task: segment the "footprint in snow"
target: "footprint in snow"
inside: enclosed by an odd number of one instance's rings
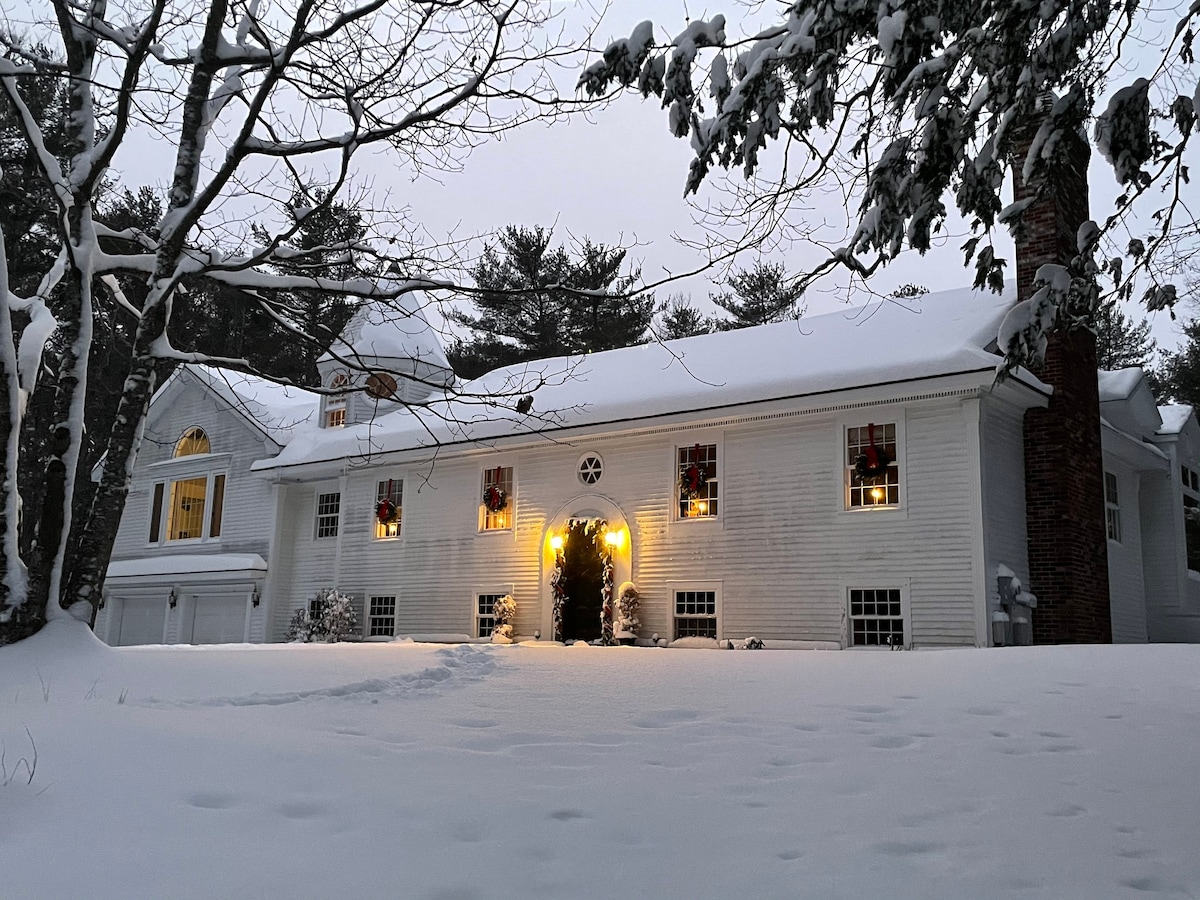
[[[901,749],[910,746],[915,742],[913,738],[901,735],[885,735],[874,739],[868,742],[870,746],[881,749]]]
[[[236,805],[236,798],[231,795],[214,791],[203,791],[194,793],[185,799],[194,808],[218,810],[231,808]]]
[[[318,817],[327,811],[327,807],[323,804],[315,801],[299,800],[293,800],[281,804],[278,808],[278,812],[285,818],[296,820],[308,819]]]
[[[698,719],[700,715],[698,711],[686,709],[674,709],[661,711],[634,721],[634,727],[650,729],[667,727],[671,725],[694,721]]]
[[[563,822],[578,819],[589,818],[583,811],[575,809],[561,809],[550,812],[549,817],[555,820]]]

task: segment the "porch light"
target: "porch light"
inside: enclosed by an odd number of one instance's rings
[[[168,597],[169,607],[173,609],[176,608],[178,599],[176,592],[173,587],[170,592]]]
[[[551,537],[550,542],[551,549],[557,552],[563,549],[564,543],[563,537],[557,534]]]
[[[614,531],[607,531],[605,534],[605,544],[611,549],[615,549],[621,546],[623,542],[623,532],[619,530]]]
[[[261,595],[258,586],[254,585],[252,589],[251,597],[252,607],[259,607],[261,600]]]

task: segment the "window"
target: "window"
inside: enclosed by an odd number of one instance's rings
[[[401,531],[402,507],[402,492],[403,482],[399,479],[386,479],[378,482],[374,510],[375,531],[374,535],[376,539],[390,539],[399,538]],[[389,504],[385,511],[384,500]],[[386,513],[385,519],[380,516]]]
[[[865,426],[853,426],[846,429],[846,459],[847,509],[881,506],[897,506],[900,501],[900,477],[897,452],[897,427],[895,423],[879,424],[872,423]]]
[[[347,401],[345,393],[328,394],[325,399],[325,427],[329,428],[345,426],[346,421],[346,405]],[[345,389],[350,381],[344,373],[336,373],[331,380],[329,386],[331,390]]]
[[[596,454],[586,454],[579,462],[577,471],[580,481],[586,485],[594,485],[599,481],[603,473],[603,462],[601,457]]]
[[[366,637],[395,637],[396,609],[396,595],[387,596],[369,596],[367,602],[368,611],[366,625]]]
[[[187,430],[177,443],[173,454],[174,458],[200,454],[207,454],[211,452],[211,444],[205,432],[201,428],[195,427]]]
[[[850,612],[850,642],[852,646],[905,646],[903,609],[900,589],[889,588],[885,589],[853,589],[849,590]]]
[[[397,383],[396,379],[387,373],[372,373],[367,380],[365,388],[367,395],[376,400],[396,400]]]
[[[505,595],[501,593],[482,593],[476,595],[476,604],[475,617],[476,627],[475,632],[477,637],[488,637],[492,635],[495,625],[493,610],[495,602]]]
[[[331,492],[327,493],[318,493],[317,500],[315,530],[315,537],[319,539],[337,537],[339,530],[340,508],[340,492]]]
[[[680,447],[677,451],[677,468],[679,511],[680,518],[687,519],[716,517],[718,513],[718,495],[717,444],[696,444],[690,447]]]
[[[1186,549],[1189,570],[1200,572],[1200,474],[1184,465],[1181,469],[1183,488],[1183,503]]]
[[[150,543],[159,543],[164,534],[163,523],[164,504],[166,509],[165,539],[169,541],[217,538],[221,535],[224,490],[226,477],[224,473],[155,483],[153,488],[148,539]]]
[[[480,505],[481,511],[481,531],[512,529],[513,523],[513,468],[501,466],[484,470],[482,478],[482,489]]]
[[[716,638],[717,634],[716,614],[717,610],[717,596],[714,590],[676,590],[674,594],[674,639],[689,637],[701,637]]]
[[[1122,540],[1117,478],[1113,473],[1104,472],[1104,481],[1105,509],[1107,538],[1118,543]]]

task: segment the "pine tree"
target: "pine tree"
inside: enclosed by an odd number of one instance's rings
[[[714,330],[712,319],[706,316],[693,304],[689,295],[679,293],[671,295],[658,309],[661,318],[656,332],[660,340],[669,340],[710,333]]]
[[[1178,351],[1168,351],[1163,354],[1163,363],[1150,380],[1160,400],[1168,400],[1178,403],[1190,404],[1200,410],[1200,319],[1193,319],[1182,326],[1185,340]]]
[[[637,270],[621,275],[626,251],[585,240],[575,255],[562,246],[551,248],[552,231],[542,227],[508,226],[500,233],[497,244],[487,246],[472,275],[480,291],[469,296],[479,314],[457,313],[452,319],[476,332],[477,338],[457,342],[447,354],[458,375],[471,379],[497,366],[534,359],[605,350],[643,342],[654,312],[653,295],[605,296],[630,292],[640,276]]]
[[[1135,323],[1132,318],[1124,315],[1115,298],[1100,305],[1097,311],[1095,328],[1099,369],[1110,370],[1136,366],[1148,368],[1158,343],[1150,335],[1150,323],[1144,316],[1140,323]]]
[[[790,282],[783,265],[758,261],[751,268],[738,271],[729,278],[730,292],[709,295],[712,301],[731,315],[731,319],[717,319],[717,329],[724,331],[799,318],[803,311],[801,304],[803,290]]]

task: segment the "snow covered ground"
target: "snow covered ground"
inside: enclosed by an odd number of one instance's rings
[[[73,624],[55,623],[26,644],[0,649],[0,736],[9,783],[0,788],[0,896],[6,898],[327,898],[783,898],[1200,897],[1200,646],[1096,647],[895,653],[436,646],[411,644],[107,649]],[[32,757],[31,734],[38,754],[32,784],[21,761]]]

